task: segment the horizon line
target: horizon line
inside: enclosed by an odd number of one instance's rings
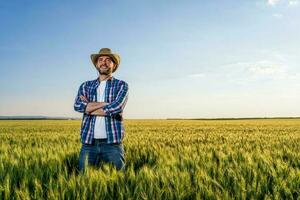
[[[257,119],[300,119],[300,116],[284,116],[278,117],[280,116],[276,116],[274,117],[209,117],[205,118],[201,117],[197,118],[180,118],[176,117],[172,118],[124,118],[127,120],[230,120]],[[0,114],[0,120],[79,120],[83,119],[80,117],[64,117],[50,116],[34,115],[28,116],[24,115],[6,116],[1,116]]]

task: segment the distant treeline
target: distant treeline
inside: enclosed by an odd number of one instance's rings
[[[251,117],[249,118],[167,118],[167,120],[250,120],[267,119],[300,119],[300,117]]]
[[[76,120],[80,118],[61,117],[55,117],[39,116],[0,116],[0,120]]]
[[[82,118],[66,117],[56,117],[38,116],[0,116],[0,120],[79,120]],[[300,119],[300,117],[251,117],[249,118],[166,118],[166,120],[250,120],[267,119]],[[128,120],[130,120],[129,118]],[[151,120],[150,118],[149,120]]]

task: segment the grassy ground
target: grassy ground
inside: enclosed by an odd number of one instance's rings
[[[125,120],[126,132],[124,143],[126,158],[126,167],[124,171],[118,172],[111,166],[105,165],[99,168],[88,168],[87,174],[76,173],[80,148],[79,131],[81,121],[55,120],[10,120],[0,120],[0,199],[137,199],[300,199],[300,119],[262,119],[260,120]]]

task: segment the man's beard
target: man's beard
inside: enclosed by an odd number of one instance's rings
[[[99,74],[102,75],[108,75],[112,74],[112,69],[111,68],[107,68],[107,70],[102,70],[101,72],[101,69],[98,69]]]
[[[98,70],[99,74],[102,75],[110,75],[111,74],[109,70],[105,71],[100,72],[102,71],[100,70]]]

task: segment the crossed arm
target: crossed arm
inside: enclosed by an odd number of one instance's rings
[[[110,104],[109,103],[103,102],[88,102],[87,98],[84,96],[80,96],[80,98],[83,102],[87,103],[86,110],[85,108],[85,113],[92,115],[103,116],[105,116],[106,115],[102,108],[106,105]]]
[[[120,115],[122,118],[122,113],[128,99],[128,84],[124,82],[122,82],[120,86],[120,89],[118,90],[116,98],[111,103],[101,102],[88,102],[86,91],[84,88],[85,84],[84,82],[79,88],[78,93],[75,99],[74,108],[75,111],[88,114],[90,115],[105,116],[115,116],[119,117]]]

